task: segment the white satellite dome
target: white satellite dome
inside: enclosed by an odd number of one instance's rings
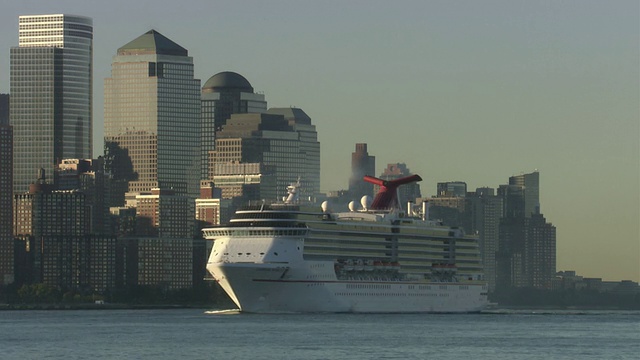
[[[357,208],[356,202],[355,201],[351,201],[348,205],[349,209],[351,212],[355,212]]]
[[[370,207],[373,201],[373,199],[368,195],[364,195],[361,199],[360,204],[361,202],[361,205],[364,210],[368,210]]]
[[[328,213],[330,210],[330,206],[329,202],[325,200],[321,204],[321,208],[324,213]]]

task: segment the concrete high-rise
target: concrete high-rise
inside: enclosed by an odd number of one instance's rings
[[[201,179],[207,179],[209,172],[208,166],[209,162],[209,153],[215,149],[215,133],[223,128],[231,114],[242,113],[259,113],[266,112],[267,106],[264,95],[254,93],[254,89],[246,78],[235,72],[226,71],[215,74],[205,82],[202,88],[202,121],[201,160],[202,164]]]
[[[118,49],[112,61],[111,77],[105,80],[105,160],[115,179],[128,182],[128,191],[134,193],[145,193],[157,188],[172,190],[178,195],[186,195],[195,199],[199,193],[201,112],[200,105],[200,80],[194,78],[193,60],[185,49],[153,29]]]
[[[496,286],[497,267],[496,258],[499,242],[500,220],[503,216],[503,198],[495,195],[494,188],[479,188],[473,193],[466,197],[468,205],[468,212],[470,215],[470,223],[468,227],[465,227],[465,231],[478,234],[480,242],[480,248],[483,262],[485,278],[489,286],[489,291],[494,291]]]
[[[349,180],[349,193],[351,197],[358,199],[365,195],[373,196],[374,185],[363,180],[364,175],[375,176],[375,156],[369,155],[366,143],[357,143],[355,147],[355,152],[352,153],[351,164],[351,176]]]
[[[92,19],[87,17],[61,14],[19,16],[19,46],[10,48],[10,118],[14,134],[14,193],[22,193],[29,190],[29,185],[35,181],[40,168],[44,169],[50,180],[57,162],[65,158],[92,158],[92,75],[93,33]]]

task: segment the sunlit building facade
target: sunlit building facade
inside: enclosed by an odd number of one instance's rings
[[[19,17],[19,46],[10,48],[10,117],[14,133],[14,178],[13,185],[14,193],[27,192],[41,167],[47,174],[52,175],[57,161],[66,158],[92,158],[92,72],[93,30],[92,19],[87,17],[61,14],[51,15],[31,15]]]
[[[184,48],[154,30],[151,30],[118,49],[117,55],[113,57],[111,76],[105,80],[105,155],[110,169],[115,167],[118,180],[127,180],[129,192],[138,193],[149,192],[154,188],[171,189],[177,194],[189,196],[195,200],[199,191],[200,161],[200,80],[194,78],[193,60]]]
[[[216,133],[216,150],[210,153],[210,177],[217,187],[222,188],[223,199],[225,195],[224,185],[219,177],[223,168],[230,185],[237,186],[240,179],[238,176],[251,175],[252,180],[261,184],[258,200],[276,201],[287,195],[287,186],[299,180],[302,184],[300,195],[303,198],[316,196],[319,191],[319,181],[316,177],[319,173],[319,142],[314,143],[315,130],[310,123],[308,116],[299,114],[292,118],[276,113],[252,113],[248,114],[233,114],[222,130]],[[266,181],[269,181],[269,186],[264,186]],[[236,164],[247,164],[240,167]],[[247,168],[248,164],[255,164]],[[305,116],[307,120],[302,120]]]

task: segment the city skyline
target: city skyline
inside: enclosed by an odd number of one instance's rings
[[[9,48],[18,45],[16,33],[19,15],[66,13],[90,17],[94,19],[94,157],[101,153],[103,122],[103,83],[109,76],[111,57],[122,44],[153,28],[185,47],[194,60],[195,79],[206,79],[219,71],[234,71],[246,77],[258,92],[264,92],[270,107],[297,106],[314,119],[322,149],[322,191],[347,189],[350,172],[350,157],[355,143],[367,143],[370,154],[376,157],[377,174],[389,163],[402,162],[425,179],[421,184],[423,195],[435,195],[437,181],[466,181],[470,188],[506,184],[509,176],[539,170],[541,213],[558,228],[558,270],[574,270],[585,276],[616,280],[640,278],[638,124],[638,3],[619,1],[616,6],[594,2],[539,4],[520,2],[459,2],[452,4],[407,1],[404,6],[356,1],[345,4],[328,2],[300,3],[296,2],[217,4],[197,1],[182,9],[167,2],[162,6],[140,7],[121,14],[119,5],[97,6],[77,1],[60,1],[55,4],[3,3],[0,43],[0,93],[9,93]]]

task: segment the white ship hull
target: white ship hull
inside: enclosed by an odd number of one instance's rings
[[[438,313],[479,312],[487,305],[486,284],[479,282],[449,283],[384,279],[375,277],[375,271],[361,276],[356,273],[348,279],[339,279],[331,261],[303,261],[304,239],[299,237],[237,237],[216,238],[207,267],[209,271],[240,309],[246,312],[353,312],[376,313],[408,313],[429,312]]]

